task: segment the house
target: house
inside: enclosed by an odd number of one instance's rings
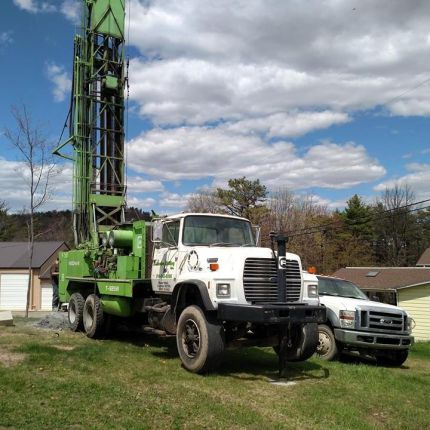
[[[0,242],[0,310],[25,310],[27,297],[29,255],[28,242]],[[31,272],[30,310],[52,310],[52,287],[50,279],[50,267],[57,257],[59,252],[67,250],[68,246],[63,242],[35,242]]]
[[[416,325],[413,331],[413,334],[417,340],[430,340],[430,267],[346,267],[335,272],[334,276],[348,280],[359,286],[370,298],[377,297],[380,301],[400,306],[410,314],[415,321]]]

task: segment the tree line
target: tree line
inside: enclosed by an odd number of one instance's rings
[[[269,194],[267,187],[258,180],[250,180],[243,177],[228,180],[228,188],[218,188],[214,190],[200,192],[190,197],[187,203],[187,210],[194,212],[204,212],[223,213],[246,217],[252,222],[261,226],[261,241],[263,246],[270,246],[269,232],[276,231],[286,233],[289,237],[288,250],[301,256],[304,267],[315,266],[320,273],[330,273],[344,266],[414,266],[422,253],[430,244],[430,209],[425,204],[415,205],[415,197],[412,189],[406,184],[388,188],[376,198],[373,203],[367,203],[356,193],[347,202],[344,210],[331,210],[325,205],[319,203],[310,195],[299,195],[286,188],[281,188]]]

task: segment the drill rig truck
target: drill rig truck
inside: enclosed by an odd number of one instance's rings
[[[125,0],[83,0],[83,22],[81,34],[75,36],[71,104],[69,119],[69,138],[55,149],[55,153],[73,160],[73,225],[75,249],[60,254],[59,273],[60,302],[67,303],[70,328],[75,331],[84,330],[89,338],[102,337],[115,320],[140,321],[145,330],[161,336],[175,336],[180,359],[187,370],[198,373],[208,372],[220,365],[225,347],[238,345],[273,346],[280,356],[280,362],[306,360],[315,352],[318,341],[317,323],[325,321],[325,308],[319,305],[317,285],[304,285],[300,257],[286,251],[286,238],[279,234],[272,236],[272,248],[258,247],[258,232],[247,219],[223,214],[183,213],[146,222],[141,220],[129,222],[125,219],[126,194],[124,144],[124,123],[126,75],[124,27],[125,17]]]

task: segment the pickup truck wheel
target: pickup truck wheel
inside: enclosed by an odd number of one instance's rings
[[[84,297],[79,293],[73,293],[70,298],[69,302],[68,311],[68,316],[69,326],[71,330],[75,332],[81,330],[83,327],[83,313],[85,301]]]
[[[401,366],[406,360],[408,356],[409,351],[407,350],[396,350],[394,351],[387,351],[384,355],[378,356],[376,358],[378,366],[379,365],[397,366]]]
[[[338,350],[335,337],[330,327],[326,325],[322,324],[318,326],[318,344],[316,352],[319,357],[324,360],[329,361],[334,360],[338,354]]]
[[[100,298],[96,294],[92,294],[87,297],[85,303],[83,313],[83,321],[84,327],[87,337],[92,338],[97,338],[101,337],[104,333],[104,315]]]
[[[178,352],[183,365],[186,369],[194,373],[206,373],[218,367],[221,363],[225,347],[224,333],[222,325],[208,319],[200,307],[193,305],[184,309],[179,318],[176,337]]]
[[[284,352],[286,360],[291,362],[304,361],[311,357],[315,352],[318,342],[318,332],[316,323],[309,323],[307,324],[303,324],[292,327],[291,332],[291,338],[287,344]],[[274,351],[279,355],[280,350],[280,346],[278,345],[274,347]]]

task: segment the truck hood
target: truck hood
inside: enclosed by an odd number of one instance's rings
[[[320,303],[328,307],[335,307],[339,310],[354,310],[358,307],[367,307],[378,308],[382,310],[394,310],[398,311],[403,309],[396,306],[392,305],[369,300],[364,300],[345,297],[337,296],[330,296],[320,295]]]

